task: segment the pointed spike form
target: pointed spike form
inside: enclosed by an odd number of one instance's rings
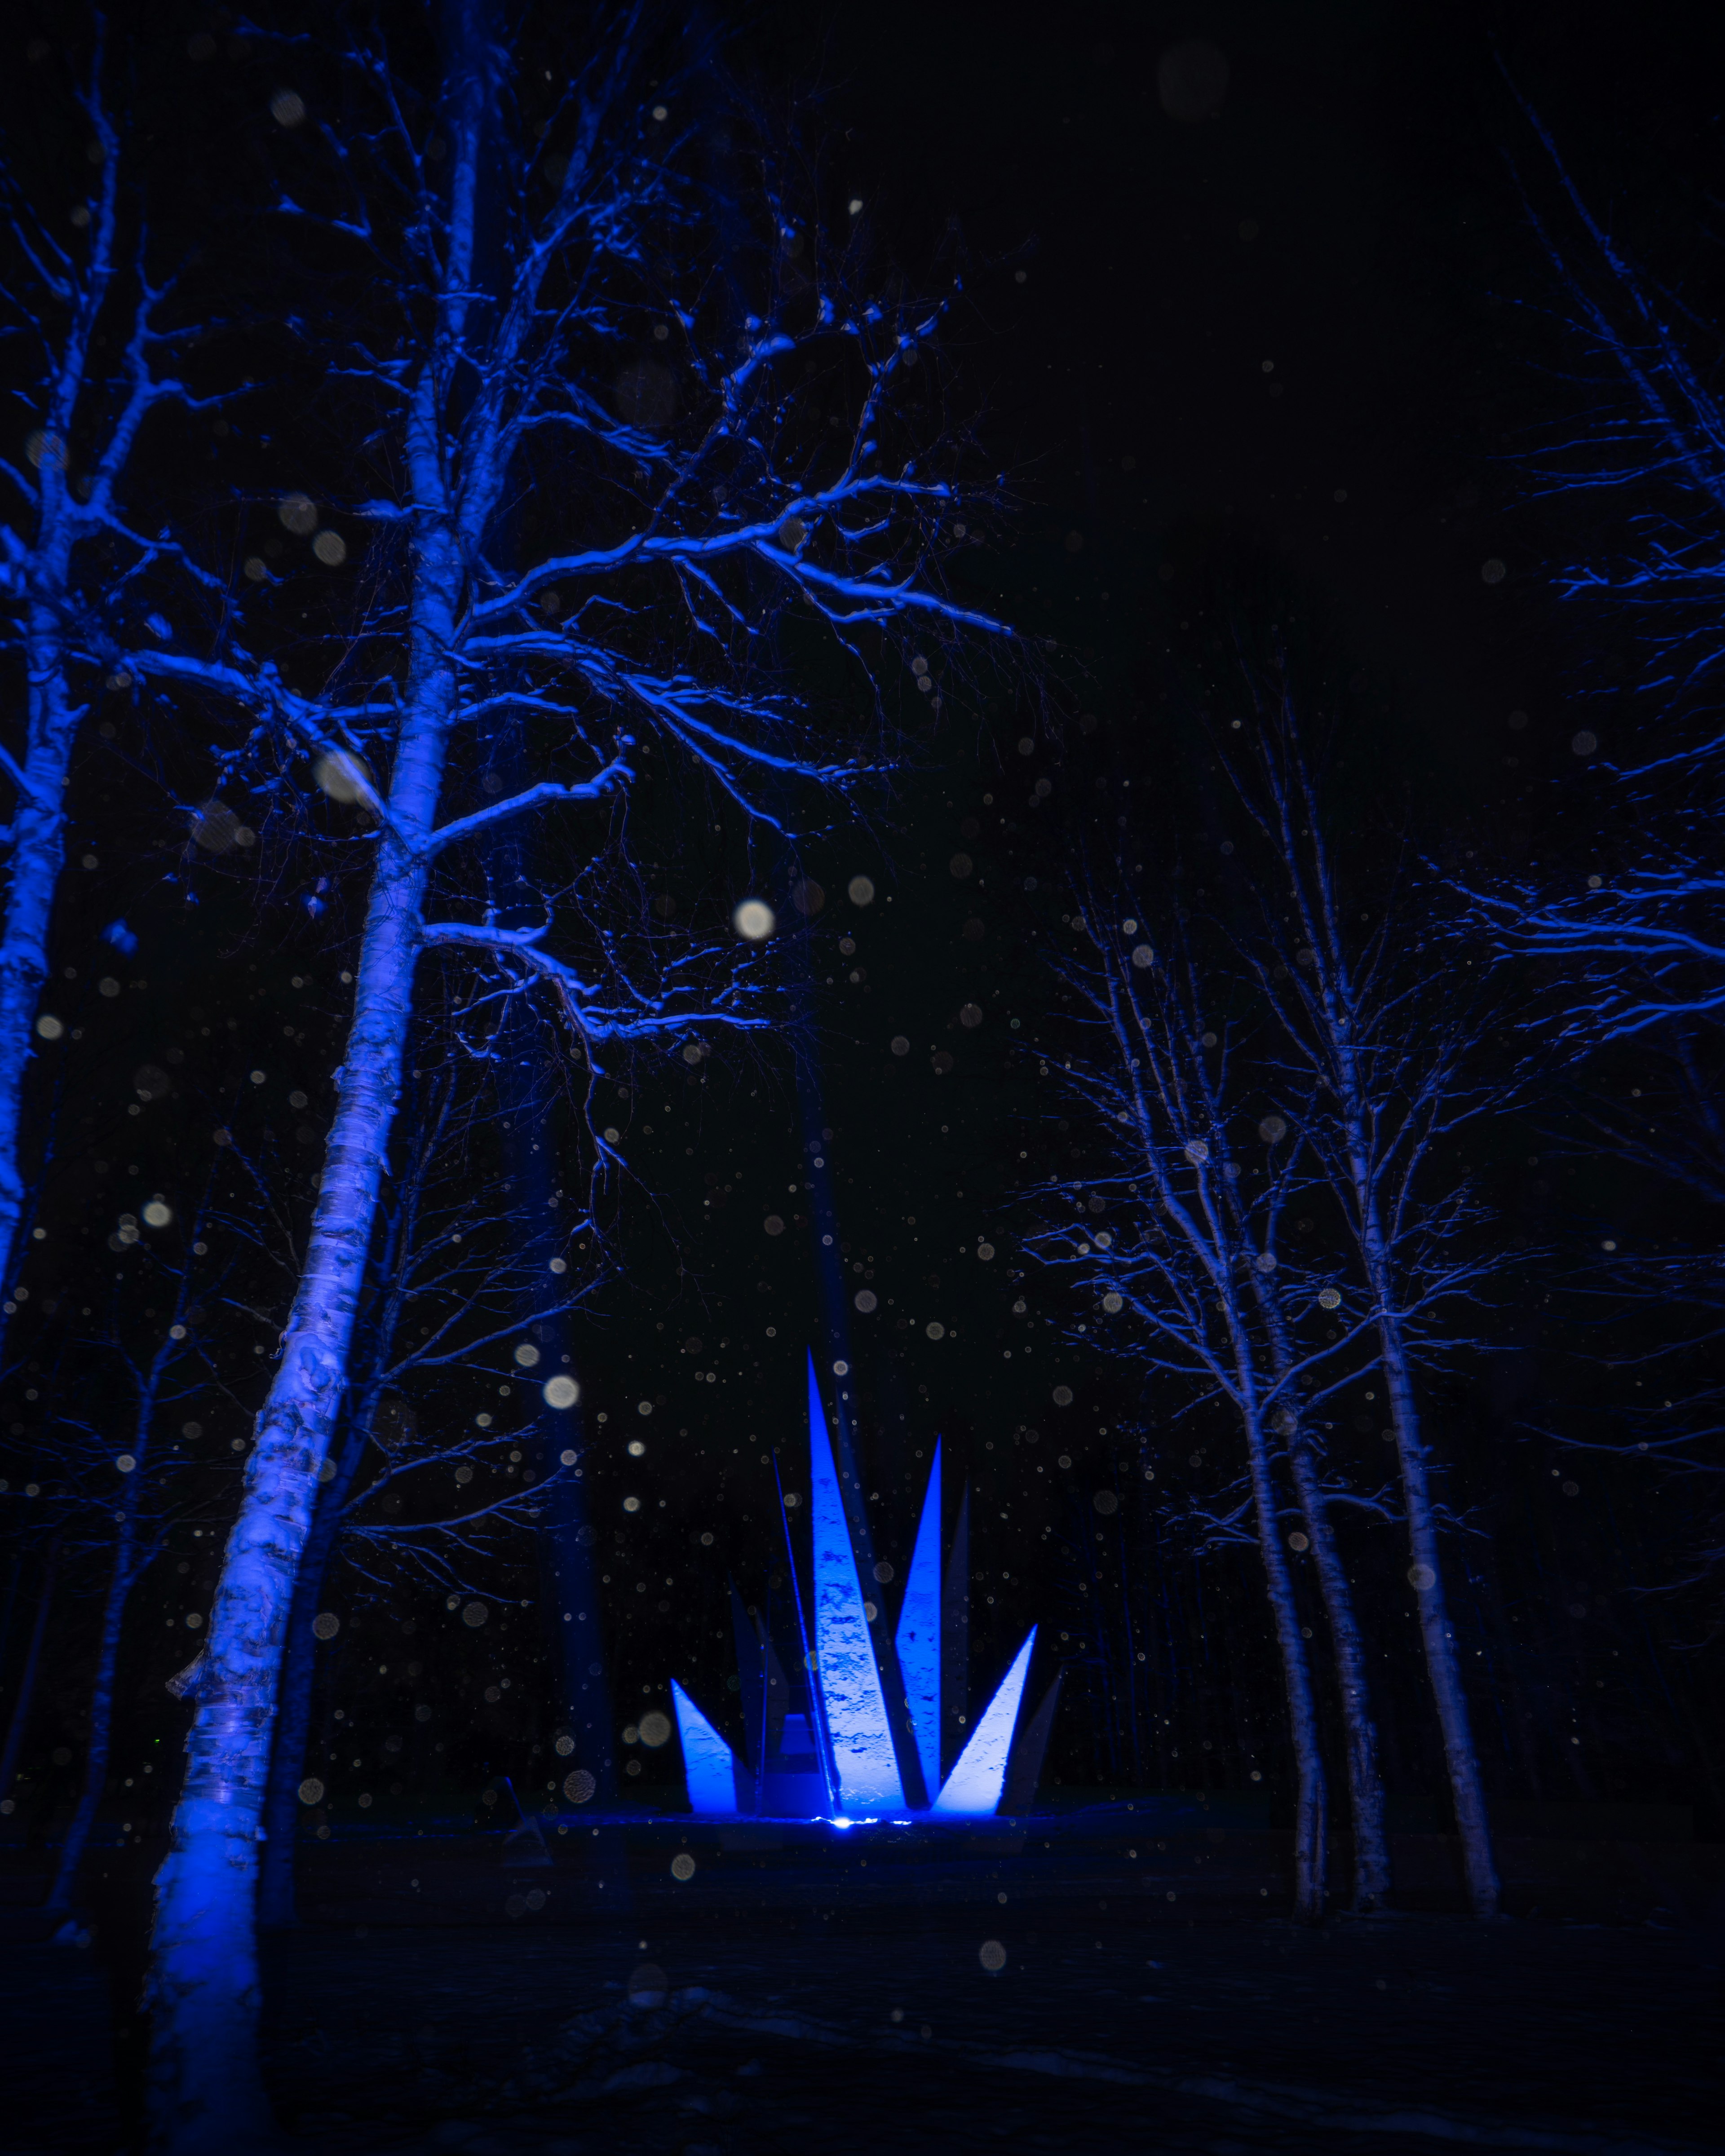
[[[838,1784],[837,1797],[845,1811],[855,1817],[904,1809],[905,1799],[827,1423],[811,1355],[809,1368],[815,1650],[818,1681]]]
[[[912,1730],[927,1789],[932,1794],[940,1788],[942,1643],[941,1600],[941,1540],[942,1512],[941,1445],[937,1440],[896,1636],[896,1645]]]
[[[691,1810],[701,1815],[733,1816],[738,1810],[734,1757],[728,1744],[678,1682],[673,1679],[671,1690],[684,1760],[687,1793]]]
[[[1033,1811],[1062,1685],[1063,1672],[1058,1670],[1034,1714],[1021,1724],[1014,1743],[1003,1799],[1004,1808],[1009,1815]]]
[[[768,1751],[766,1714],[767,1677],[764,1642],[754,1620],[749,1615],[733,1578],[728,1582],[745,1732],[743,1754],[758,1784]]]
[[[968,1484],[962,1493],[946,1568],[942,1611],[942,1758],[946,1763],[954,1763],[968,1741],[969,1707],[968,1676],[970,1599],[969,1544],[969,1491]],[[939,1786],[939,1773],[930,1780],[931,1793]]]
[[[1036,1635],[1034,1625],[1009,1670],[978,1722],[932,1810],[935,1814],[961,1816],[992,1816],[999,1809],[1014,1732]]]

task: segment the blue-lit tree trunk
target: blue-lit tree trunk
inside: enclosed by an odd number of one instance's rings
[[[1440,1147],[1487,1106],[1501,1110],[1514,1088],[1506,1081],[1488,1091],[1468,1075],[1468,1065],[1488,1024],[1464,988],[1439,989],[1444,965],[1466,980],[1458,951],[1428,921],[1422,937],[1408,912],[1380,906],[1356,954],[1343,916],[1319,793],[1304,753],[1288,684],[1274,680],[1254,690],[1252,732],[1231,776],[1268,849],[1255,968],[1291,1056],[1317,1090],[1305,1126],[1353,1240],[1394,1433],[1413,1591],[1426,1670],[1438,1717],[1470,1902],[1477,1916],[1497,1913],[1499,1888],[1481,1776],[1444,1579],[1440,1519],[1414,1366],[1420,1348],[1433,1353],[1440,1311],[1466,1310],[1490,1265],[1459,1249],[1459,1229],[1473,1223],[1455,1168],[1428,1199]]]
[[[152,285],[145,266],[149,234],[123,216],[122,138],[105,91],[105,44],[100,33],[78,109],[89,133],[95,184],[72,219],[80,237],[63,245],[59,204],[51,221],[26,195],[15,172],[0,171],[12,254],[0,299],[9,340],[42,352],[24,466],[0,459],[0,480],[19,507],[0,529],[0,596],[17,603],[17,619],[3,639],[18,654],[23,738],[15,752],[0,742],[0,769],[14,790],[9,821],[0,837],[7,855],[6,891],[0,913],[0,1283],[8,1292],[23,1254],[18,1246],[30,1178],[24,1127],[26,1078],[36,1037],[59,1038],[61,1022],[41,1010],[53,911],[64,860],[67,790],[74,745],[106,667],[135,634],[129,623],[153,597],[217,591],[167,531],[151,537],[133,527],[124,504],[145,424],[158,407],[206,408],[164,365],[193,331],[162,326],[172,284]],[[189,658],[181,662],[186,678],[242,678]],[[116,336],[122,355],[111,369],[98,357],[98,338]],[[173,633],[159,611],[149,621],[162,639]]]
[[[401,665],[394,697],[329,709],[353,745],[345,783],[374,818],[371,876],[336,1110],[303,1268],[224,1559],[170,1854],[158,1877],[151,1982],[152,2128],[157,2146],[190,2156],[262,2143],[271,2131],[254,2055],[259,1986],[252,1910],[277,1681],[320,1474],[341,1412],[422,956],[445,949],[514,987],[539,982],[582,1043],[674,1040],[696,1023],[755,1024],[733,992],[637,988],[606,938],[594,938],[590,972],[552,953],[538,929],[429,912],[433,874],[454,905],[482,903],[459,864],[506,819],[561,803],[596,814],[632,779],[630,719],[691,760],[706,781],[752,811],[757,787],[845,783],[860,759],[817,756],[823,732],[762,674],[754,640],[766,612],[791,605],[830,625],[865,683],[883,633],[932,615],[963,621],[927,579],[952,487],[878,465],[906,353],[932,336],[939,310],[862,309],[815,263],[766,290],[743,357],[701,341],[698,203],[654,135],[675,92],[644,81],[644,25],[630,10],[588,20],[567,99],[531,157],[518,151],[507,59],[478,0],[452,0],[441,18],[443,78],[429,101],[399,100],[380,38],[362,33],[349,53],[354,99],[374,100],[337,158],[307,131],[300,191],[336,244],[357,245],[369,319],[352,342],[352,374],[374,399],[355,431],[394,444],[402,505],[371,512],[404,530],[398,604],[356,677]],[[549,547],[511,580],[493,573],[488,536],[544,442],[575,444],[545,492],[557,510],[578,495],[586,525],[567,552]],[[475,738],[521,712],[558,729],[542,768],[576,768],[463,816],[444,813]],[[652,424],[653,377],[612,384],[617,359],[650,313],[675,344],[705,423],[678,436]],[[823,352],[855,366],[857,426],[840,443],[824,427],[804,444],[783,431],[783,412]],[[504,243],[475,245],[481,184],[513,187]],[[645,265],[689,261],[688,300],[666,295]],[[773,262],[786,205],[757,207]]]
[[[1253,1276],[1271,1367],[1283,1402],[1271,1422],[1283,1442],[1290,1474],[1317,1575],[1341,1696],[1353,1837],[1354,1909],[1363,1914],[1384,1907],[1391,1887],[1384,1793],[1378,1759],[1378,1732],[1367,1668],[1367,1650],[1350,1583],[1341,1558],[1332,1516],[1332,1496],[1324,1486],[1316,1435],[1301,1403],[1296,1383],[1298,1361],[1276,1291],[1261,1274]]]
[[[272,1929],[295,1924],[298,1818],[317,1679],[319,1640],[314,1627],[337,1564],[362,1583],[377,1584],[380,1566],[414,1571],[440,1590],[496,1591],[485,1574],[509,1562],[529,1532],[544,1544],[544,1522],[583,1488],[569,1460],[571,1412],[545,1406],[534,1430],[448,1432],[449,1380],[475,1370],[523,1375],[520,1355],[529,1346],[560,1373],[562,1358],[532,1343],[562,1332],[593,1278],[548,1255],[543,1192],[476,1176],[478,1145],[497,1144],[510,1167],[521,1167],[510,1142],[521,1101],[506,1068],[497,1072],[496,1096],[478,1109],[450,1067],[450,1015],[444,1014],[434,1050],[419,1028],[414,1089],[403,1120],[411,1153],[384,1197],[342,1418],[325,1464],[295,1584],[273,1732],[259,1893],[259,1922]],[[501,1467],[503,1454],[531,1447],[540,1466],[501,1496],[468,1497],[458,1479],[456,1510],[438,1495],[450,1469],[469,1478]],[[507,1012],[491,1037],[497,1051],[520,1043]],[[589,1226],[585,1218],[564,1216],[556,1247]]]
[[[1098,1298],[1122,1358],[1214,1392],[1227,1403],[1242,1440],[1245,1473],[1230,1509],[1213,1524],[1214,1542],[1250,1544],[1261,1569],[1282,1677],[1296,1774],[1295,1913],[1317,1922],[1324,1912],[1327,1851],[1327,1787],[1312,1667],[1285,1541],[1271,1423],[1297,1372],[1270,1368],[1250,1281],[1255,1270],[1275,1267],[1274,1228],[1286,1178],[1278,1175],[1254,1215],[1240,1204],[1237,1167],[1227,1152],[1224,1062],[1210,1068],[1198,988],[1183,960],[1176,971],[1146,942],[1123,949],[1101,921],[1094,894],[1085,917],[1093,963],[1061,954],[1055,969],[1081,999],[1088,1024],[1062,1064],[1060,1087],[1111,1159],[1101,1186],[1108,1190],[1111,1225],[1098,1230],[1083,1212],[1073,1221],[1050,1220],[1029,1242],[1037,1257]],[[1122,900],[1117,912],[1137,920]]]

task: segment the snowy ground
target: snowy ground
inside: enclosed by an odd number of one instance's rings
[[[916,2156],[997,2145],[1070,2151],[1350,2151],[1365,2156],[1461,2147],[1585,2153],[1717,2148],[1724,2113],[1718,1934],[1706,1926],[1587,1925],[1531,1917],[1483,1928],[1452,1916],[1416,1916],[1304,1931],[1235,1900],[1094,1891],[1108,1881],[1074,1875],[1070,1890],[1020,1897],[973,1875],[963,1897],[848,1898],[815,1866],[780,1867],[764,1905],[738,1892],[633,1892],[628,1909],[599,1914],[565,1863],[506,1878],[491,1859],[478,1870],[446,1860],[445,1886],[472,1871],[493,1908],[415,1907],[417,1922],[340,1921],[331,1902],[313,1902],[317,1922],[271,1946],[269,2056],[273,2082],[310,2150],[495,2156]],[[6,1952],[7,2102],[0,2146],[13,2152],[123,2148],[129,2016],[142,1937],[138,1882],[114,1881],[87,1949],[14,1943]],[[499,1888],[523,1898],[517,1918],[497,1907]],[[1004,1948],[1004,1966],[983,1965],[989,1941]]]

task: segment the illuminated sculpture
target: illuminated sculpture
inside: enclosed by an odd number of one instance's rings
[[[967,1553],[963,1517],[942,1595],[941,1450],[937,1446],[891,1656],[878,1651],[812,1359],[809,1367],[813,1564],[813,1642],[807,1636],[803,1596],[792,1564],[791,1589],[807,1686],[793,1686],[773,1644],[770,1620],[732,1597],[750,1768],[680,1683],[671,1685],[691,1810],[707,1816],[827,1817],[839,1824],[921,1813],[947,1818],[991,1816],[999,1809],[1012,1764],[1015,1804],[1032,1795],[1052,1720],[1053,1690],[1021,1738],[1020,1713],[1037,1631],[1034,1625],[1001,1683],[942,1781],[942,1705],[962,1696]],[[903,1727],[910,1742],[901,1754],[895,1727]]]

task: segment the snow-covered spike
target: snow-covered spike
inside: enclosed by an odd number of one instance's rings
[[[895,1640],[909,1717],[927,1789],[932,1793],[940,1788],[942,1680],[941,1532],[942,1515],[942,1455],[940,1440],[937,1441]]]

